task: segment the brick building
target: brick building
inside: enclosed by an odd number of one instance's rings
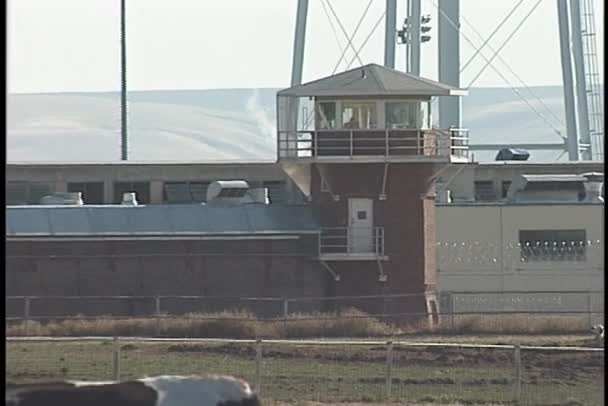
[[[272,192],[265,202],[234,207],[223,207],[197,201],[195,196],[205,196],[206,186],[196,184],[196,167],[171,188],[161,182],[171,170],[147,169],[155,174],[146,188],[127,164],[123,182],[104,182],[88,189],[85,184],[95,183],[95,170],[83,164],[82,180],[74,179],[66,192],[83,192],[84,206],[12,206],[7,208],[7,295],[180,295],[245,296],[320,296],[413,293],[419,296],[399,303],[353,303],[373,313],[391,311],[430,313],[437,311],[435,250],[436,246],[434,177],[449,165],[467,163],[467,134],[459,129],[432,129],[430,115],[431,97],[463,95],[464,91],[384,67],[372,64],[278,92],[278,164],[264,166],[267,176],[249,182]],[[134,192],[143,204],[161,198],[175,204],[132,206],[116,205],[124,192]],[[39,305],[38,312],[75,312],[74,308],[50,298]],[[227,171],[219,179],[247,178],[234,174],[244,170],[235,165],[233,172]],[[21,199],[28,204],[35,193],[30,187]],[[93,303],[87,312],[112,312]],[[89,205],[87,201],[99,203],[111,202],[115,205]],[[54,179],[56,185],[66,186],[64,179]],[[315,302],[318,309],[327,308],[325,303]]]

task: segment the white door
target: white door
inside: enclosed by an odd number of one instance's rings
[[[365,198],[349,198],[349,223],[348,236],[349,252],[354,253],[370,253],[374,252],[373,237],[373,200]]]

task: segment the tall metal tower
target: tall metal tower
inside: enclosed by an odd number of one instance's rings
[[[127,55],[126,50],[126,0],[121,0],[120,7],[120,37],[121,69],[121,160],[125,161],[128,160],[128,137],[127,130],[128,126],[127,119],[127,64],[126,59]]]
[[[439,82],[460,88],[460,39],[459,30],[460,0],[439,0],[438,29],[438,44]],[[462,128],[461,105],[461,97],[441,97],[439,100],[439,124],[440,128]]]
[[[595,160],[603,160],[604,128],[603,97],[598,69],[596,46],[596,37],[594,8],[592,0],[581,0],[580,9],[582,44],[585,78],[585,91],[587,96],[587,100],[589,123],[589,136],[591,144],[591,158]]]
[[[600,78],[597,66],[596,39],[593,4],[593,0],[557,0],[559,21],[562,68],[565,102],[568,143],[568,152],[570,160],[603,160],[604,125],[602,93],[600,87]]]
[[[528,149],[566,151],[570,160],[603,159],[604,126],[602,92],[597,64],[596,39],[594,19],[593,0],[556,0],[558,12],[559,31],[566,118],[566,133],[565,142],[545,144],[532,142],[509,145]],[[406,71],[420,75],[420,46],[424,37],[424,18],[421,14],[421,0],[406,0],[406,21],[402,30],[396,31],[396,12],[397,0],[385,0],[385,43],[384,66],[395,68],[395,46],[399,37],[406,46]],[[460,0],[438,0],[438,45],[439,81],[460,88]],[[301,84],[308,5],[308,0],[298,0],[291,85]],[[439,98],[439,123],[441,128],[461,127],[462,122],[461,101],[458,97]],[[497,148],[496,144],[469,145],[472,150],[489,150]]]

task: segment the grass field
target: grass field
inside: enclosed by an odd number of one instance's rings
[[[391,398],[386,397],[387,379],[386,346],[264,344],[261,368],[261,397],[272,404],[301,404],[305,401],[327,403],[361,402],[369,405],[389,401],[401,404],[505,404],[512,402],[514,394],[514,373],[513,352],[509,349],[493,349],[395,346],[393,352]],[[121,343],[120,370],[122,379],[161,374],[199,374],[214,373],[236,375],[253,383],[256,379],[255,347],[251,344],[169,343],[125,342]],[[603,405],[603,353],[522,350],[522,404],[539,405]],[[113,344],[109,342],[8,342],[7,347],[6,380],[16,382],[62,379],[113,379]],[[552,344],[566,340],[557,336],[545,344]],[[510,341],[509,337],[494,337],[494,341]]]

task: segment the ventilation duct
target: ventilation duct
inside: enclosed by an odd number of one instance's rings
[[[512,181],[507,194],[507,201],[522,203],[533,202],[579,202],[581,194],[584,193],[584,184],[586,181],[585,177],[578,175],[565,174],[547,175],[529,175],[525,174],[517,177]]]
[[[531,155],[526,150],[514,148],[502,148],[498,153],[494,161],[527,161]]]
[[[584,183],[585,193],[585,202],[592,203],[603,203],[604,201],[602,194],[604,175],[603,173],[595,172],[588,172],[580,175],[586,179],[586,182]]]
[[[121,204],[121,205],[132,206],[136,206],[139,204],[136,197],[136,193],[134,192],[125,192],[127,193],[123,193]]]
[[[242,180],[233,180],[231,181],[216,181],[211,183],[207,190],[207,204],[212,205],[234,206],[244,204],[269,204],[268,188],[251,188],[247,182]]]
[[[40,203],[42,205],[75,205],[79,206],[84,204],[81,192],[57,192],[50,195],[48,195],[41,198]]]

